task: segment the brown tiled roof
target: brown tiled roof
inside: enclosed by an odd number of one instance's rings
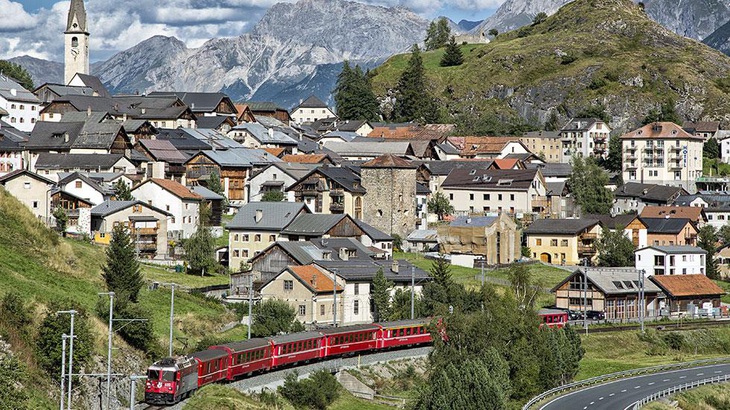
[[[677,206],[654,206],[646,205],[639,216],[643,218],[672,218],[689,219],[696,222],[704,219],[703,211],[703,207]]]
[[[714,132],[718,131],[720,126],[720,122],[716,121],[700,121],[696,122],[686,121],[681,125],[685,129],[691,129],[697,132]]]
[[[446,139],[460,151],[462,156],[471,156],[481,154],[499,154],[506,144],[512,141],[516,141],[521,143],[518,137],[476,136],[467,136],[463,137],[449,137]]]
[[[687,132],[678,125],[671,122],[654,122],[637,129],[629,132],[621,136],[620,139],[686,139],[703,140],[702,137],[692,135]]]
[[[153,178],[149,180],[158,185],[164,189],[181,198],[181,199],[185,199],[200,200],[204,198],[198,194],[191,191],[183,185],[175,181],[166,179]]]
[[[512,169],[519,163],[519,159],[494,159],[493,164],[499,169]]]
[[[431,124],[421,125],[405,123],[399,124],[373,124],[373,130],[368,135],[368,137],[373,137],[398,140],[402,139],[419,140],[438,140],[440,143],[446,135],[453,132],[455,128],[455,124]]]
[[[283,148],[274,148],[268,147],[270,148],[263,148],[263,150],[277,157],[280,157],[285,151],[285,149]]]
[[[412,163],[397,156],[390,154],[386,154],[361,164],[361,167],[368,168],[417,168]]]
[[[712,295],[722,295],[726,292],[703,274],[692,274],[690,275],[668,275],[652,276],[650,279],[660,287],[665,292],[674,297]]]
[[[290,271],[318,293],[333,292],[333,284],[332,277],[319,269],[314,265],[304,265],[300,266],[289,266]],[[342,291],[342,287],[337,284],[337,291]]]
[[[316,154],[296,155],[288,154],[290,155],[285,155],[281,158],[284,162],[295,163],[317,164],[322,162],[329,157],[325,154]]]

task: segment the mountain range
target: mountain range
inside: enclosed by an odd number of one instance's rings
[[[191,49],[175,37],[155,36],[92,66],[91,70],[114,93],[143,93],[157,90],[224,91],[234,99],[271,100],[289,109],[312,93],[328,103],[342,63],[347,59],[368,69],[376,67],[391,55],[405,52],[413,43],[422,43],[429,21],[402,7],[389,8],[342,0],[300,0],[296,3],[280,3],[273,6],[250,32],[231,38],[212,39],[198,48]],[[730,19],[727,0],[694,0],[678,2],[671,0],[645,0],[645,11],[648,16],[676,33],[695,39],[703,39]],[[569,0],[506,0],[494,14],[481,22],[461,21],[457,23],[449,20],[453,32],[477,34],[495,28],[501,33],[529,24],[538,12],[553,14]],[[61,82],[63,64],[22,56],[10,60],[28,69],[37,85],[47,82]],[[715,40],[706,44],[720,48],[729,43],[730,28],[713,35]]]
[[[730,124],[730,57],[695,40],[678,35],[648,18],[644,10],[630,0],[574,0],[539,24],[499,35],[489,44],[463,45],[464,63],[456,67],[439,67],[442,50],[424,52],[422,56],[431,93],[441,108],[441,122],[457,122],[461,133],[487,134],[518,133],[528,128],[541,129],[553,114],[563,123],[572,117],[604,112],[617,133],[633,129],[653,111],[669,104],[684,120],[716,120]],[[371,81],[378,96],[396,96],[394,88],[409,56],[399,55],[391,58],[375,70]]]

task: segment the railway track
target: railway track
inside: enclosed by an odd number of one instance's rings
[[[700,329],[710,327],[718,327],[730,325],[730,319],[721,319],[719,320],[712,320],[694,321],[680,324],[672,322],[669,323],[663,322],[645,323],[645,328],[649,328],[661,331],[690,330]],[[639,330],[639,325],[622,325],[624,326],[588,327],[588,333],[605,333],[626,331],[633,330]],[[578,324],[574,324],[575,331],[582,331],[582,325]]]

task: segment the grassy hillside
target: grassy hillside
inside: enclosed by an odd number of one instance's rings
[[[31,308],[37,325],[50,302],[59,302],[64,308],[88,311],[93,319],[92,328],[95,334],[94,351],[98,356],[106,356],[106,321],[94,318],[93,312],[99,297],[97,293],[106,290],[101,274],[101,267],[105,259],[104,249],[84,242],[60,238],[58,234],[48,229],[35,219],[25,207],[0,186],[0,288],[0,299],[10,292],[18,293]],[[222,326],[235,320],[235,314],[218,303],[180,291],[175,294],[175,347],[177,351],[194,347],[202,337],[215,335],[219,337],[244,338],[245,328],[236,327],[222,334],[218,333]],[[29,372],[32,386],[28,386],[34,408],[47,408],[52,407],[48,391],[56,392],[48,378],[36,365],[33,340],[22,340],[10,330],[4,331],[0,322],[0,337],[11,344],[11,348],[25,364]],[[154,331],[162,346],[168,346],[170,290],[166,289],[150,290],[144,288],[140,294],[140,303],[151,315]],[[199,278],[145,267],[147,279],[180,282],[189,287],[206,286],[210,284],[227,282],[227,278]],[[115,338],[115,345],[124,348],[130,354],[141,357],[137,371],[144,368],[151,359],[143,359],[139,353],[130,351],[120,338]]]
[[[595,104],[602,104],[611,116],[615,127],[632,128],[652,109],[667,101],[673,101],[679,114],[690,119],[709,118],[729,121],[730,103],[727,82],[730,58],[698,42],[675,35],[652,21],[630,0],[576,0],[562,8],[543,23],[500,35],[490,44],[461,46],[466,62],[458,67],[442,67],[438,65],[443,49],[422,54],[432,94],[440,101],[443,122],[459,119],[462,131],[469,131],[482,119],[494,114],[513,122],[521,120],[538,128],[543,124],[551,110],[557,110],[562,121]],[[391,58],[374,71],[373,85],[378,96],[393,88],[408,59],[409,55],[399,55]],[[458,116],[469,114],[467,119]]]

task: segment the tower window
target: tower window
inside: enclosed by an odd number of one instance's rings
[[[76,37],[72,37],[71,44],[72,47],[78,47],[78,38]]]

